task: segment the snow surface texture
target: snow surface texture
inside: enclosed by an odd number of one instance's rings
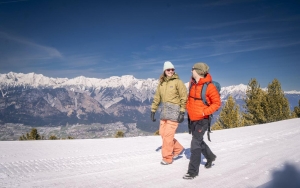
[[[0,187],[77,187],[156,187],[176,187],[185,188],[189,187],[224,188],[245,188],[258,187],[263,188],[276,187],[273,183],[280,183],[281,179],[290,184],[280,187],[299,187],[300,167],[300,118],[240,128],[215,131],[211,134],[211,142],[206,142],[217,156],[212,169],[204,169],[206,159],[202,159],[199,176],[192,180],[185,180],[181,178],[187,171],[190,154],[190,145],[191,137],[188,133],[176,134],[176,138],[186,148],[182,156],[170,165],[161,165],[161,145],[162,141],[160,136],[131,137],[127,138],[72,140],[18,141],[0,141]]]

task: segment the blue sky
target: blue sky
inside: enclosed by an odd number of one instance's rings
[[[213,79],[219,81],[223,87],[242,83],[247,85],[251,78],[256,78],[262,87],[266,87],[275,77],[279,80],[284,90],[300,90],[300,1],[228,0],[188,1],[159,1],[155,0],[147,1],[123,1],[61,0],[0,0],[0,73],[16,72],[25,73],[35,72],[50,77],[63,77],[72,78],[80,76],[99,78],[106,78],[113,76],[132,75],[138,79],[158,78],[161,73],[164,61],[169,60],[174,64],[176,71],[184,82],[188,82],[191,75],[190,68],[197,62],[206,62],[209,66]]]

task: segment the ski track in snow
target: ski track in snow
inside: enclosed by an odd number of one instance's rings
[[[205,140],[217,157],[211,170],[203,167],[207,159],[202,159],[199,176],[193,180],[183,180],[182,176],[186,173],[189,161],[191,135],[184,133],[175,136],[186,149],[181,158],[174,160],[173,164],[165,166],[160,164],[161,158],[161,137],[155,136],[123,138],[101,139],[26,141],[0,141],[0,187],[33,187],[37,188],[48,187],[125,187],[217,187],[239,188],[244,187],[250,188],[260,186],[271,181],[273,171],[282,168],[286,162],[300,168],[300,118],[267,124],[217,131],[211,134],[212,143],[208,141],[205,133]]]

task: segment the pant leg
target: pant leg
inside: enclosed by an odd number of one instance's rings
[[[174,139],[174,137],[177,127],[178,127],[178,123],[173,121],[167,120],[161,120],[160,127],[160,132],[162,139],[163,142],[162,147],[162,156],[164,161],[170,163],[172,163],[173,159]],[[178,146],[179,143],[175,144]],[[162,129],[162,133],[161,131]]]
[[[207,160],[212,160],[216,157],[215,156],[207,144],[206,144],[203,140],[200,145],[201,147],[201,151],[204,156]]]
[[[205,133],[208,128],[208,122],[209,121],[206,119],[201,120],[192,122],[191,126],[192,132],[191,151],[191,155],[189,165],[188,173],[198,175],[199,171],[199,168],[201,160],[201,153],[203,153],[203,154],[207,159],[212,157],[214,155],[213,154],[210,149],[207,145],[203,140],[203,137]]]
[[[191,155],[189,164],[188,168],[188,172],[189,174],[198,175],[199,171],[199,168],[201,160],[201,150],[199,142],[196,138],[192,137],[191,146]]]
[[[173,156],[176,155],[180,154],[180,153],[183,149],[183,147],[179,142],[178,140],[174,138],[174,136],[178,127],[178,122],[167,120],[167,124],[171,126],[168,127],[174,127],[175,129],[174,128],[173,139],[173,152],[172,150]]]
[[[164,120],[160,120],[159,133],[163,140],[163,137],[165,133],[166,121]]]
[[[201,151],[204,156],[207,160],[210,160],[214,158],[215,156],[209,147],[202,138],[202,142],[200,143]],[[202,119],[205,128],[204,128],[206,132],[208,129],[209,121],[208,119],[204,119],[203,121]],[[203,134],[204,136],[204,133]]]
[[[174,138],[173,141],[174,142],[173,155],[179,155],[183,149],[183,146],[178,142],[179,141]]]

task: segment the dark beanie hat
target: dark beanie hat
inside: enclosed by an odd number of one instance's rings
[[[196,71],[198,75],[203,75],[203,76],[207,74],[209,71],[209,66],[207,64],[200,62],[195,64],[194,65],[195,71]]]

